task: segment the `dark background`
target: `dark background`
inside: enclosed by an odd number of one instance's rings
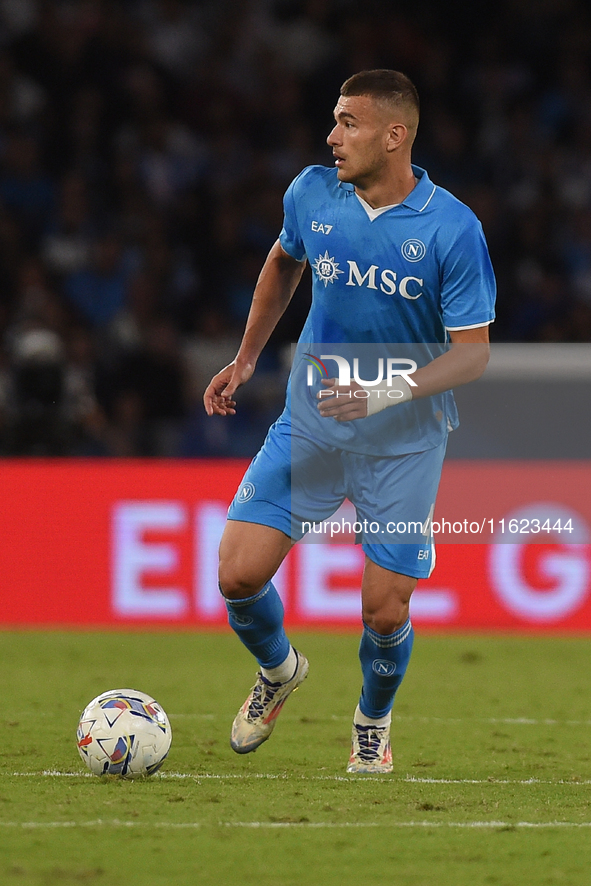
[[[498,317],[491,334],[496,342],[591,342],[591,15],[589,4],[575,0],[508,0],[504,2],[350,2],[346,0],[274,0],[182,2],[175,0],[52,0],[0,0],[0,455],[161,456],[250,455],[258,448],[268,424],[281,412],[289,342],[296,340],[309,304],[310,281],[307,274],[260,362],[255,379],[241,392],[239,414],[230,421],[204,417],[201,394],[212,374],[234,357],[259,269],[281,226],[283,190],[305,164],[332,164],[325,142],[341,82],[363,68],[392,67],[407,72],[419,88],[423,111],[414,158],[440,186],[447,187],[474,209],[484,226],[499,284]]]

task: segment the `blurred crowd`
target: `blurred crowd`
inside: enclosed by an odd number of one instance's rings
[[[388,66],[407,72],[418,86],[424,108],[414,160],[474,209],[483,222],[499,283],[498,319],[493,330],[494,341],[591,341],[591,11],[585,0],[501,0],[497,2],[333,0],[0,0],[0,455],[165,456],[249,455],[256,451],[270,422],[281,412],[291,341],[296,340],[309,304],[310,282],[307,273],[261,360],[253,381],[240,393],[238,414],[232,419],[206,419],[200,400],[209,378],[234,356],[259,270],[280,229],[284,188],[306,164],[332,164],[326,140],[340,83],[354,71]]]

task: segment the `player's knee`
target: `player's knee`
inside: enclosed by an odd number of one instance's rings
[[[235,558],[220,559],[219,570],[219,586],[223,596],[229,599],[243,599],[255,595],[265,585],[265,580],[260,578],[257,572],[239,565]]]
[[[400,600],[389,601],[387,606],[372,608],[364,606],[362,615],[364,623],[371,629],[380,635],[385,636],[392,634],[402,626],[407,620],[409,616],[409,607],[408,602],[404,602]]]

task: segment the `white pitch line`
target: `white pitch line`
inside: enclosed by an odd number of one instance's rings
[[[572,780],[560,779],[549,780],[536,778],[518,779],[507,779],[491,777],[483,779],[421,777],[412,775],[387,777],[366,775],[362,776],[316,775],[293,775],[285,773],[200,773],[160,772],[151,777],[150,781],[167,780],[189,780],[197,782],[209,780],[227,781],[240,780],[324,781],[329,782],[365,782],[370,781],[383,783],[445,785],[464,785],[555,786],[583,787],[591,785],[591,779]],[[93,778],[97,777],[89,772],[71,772],[55,770],[46,770],[39,772],[22,772],[0,773],[8,777]]]
[[[548,828],[591,828],[591,822],[568,822],[564,821],[544,822],[514,822],[492,821],[452,822],[420,820],[422,821],[390,822],[246,822],[219,822],[226,827],[273,829],[278,828],[369,828],[471,828],[477,829],[522,828],[527,829]]]
[[[419,820],[420,821],[378,822],[262,822],[258,821],[246,822],[217,822],[218,827],[257,829],[287,829],[292,828],[313,829],[421,828],[480,829],[562,829],[566,828],[581,829],[591,828],[591,821],[576,822],[566,821],[533,822],[479,821],[454,822]],[[94,819],[86,821],[50,821],[46,822],[34,821],[0,821],[0,828],[23,829],[67,829],[104,827],[123,828],[138,828],[170,830],[194,830],[207,827],[209,823],[197,822],[141,822],[135,821]]]
[[[591,720],[557,720],[551,717],[540,718],[530,717],[425,717],[400,714],[392,714],[392,721],[399,723],[436,723],[443,726],[461,726],[466,723],[489,723],[492,725],[519,726],[591,726]],[[331,714],[330,719],[334,721],[347,720],[351,719],[350,715]],[[292,720],[296,721],[300,719],[292,714],[284,715],[286,720]],[[318,722],[325,722],[319,718]]]
[[[496,725],[500,724],[507,725],[548,726],[580,726],[587,727],[591,726],[591,720],[561,720],[550,718],[544,718],[540,719],[524,717],[486,718],[454,718],[411,716],[403,716],[393,715],[392,719],[400,722],[413,721],[427,723],[435,723],[447,725],[459,725],[467,723],[482,723]]]
[[[462,718],[427,716],[398,715],[393,715],[392,720],[398,722],[408,722],[435,723],[445,725],[461,725],[467,723],[476,723],[537,726],[574,726],[591,727],[591,719],[583,720],[562,720],[551,718],[512,717],[498,718],[493,717],[481,718]],[[215,720],[220,718],[215,714],[169,714],[170,719],[192,719]],[[332,715],[328,718],[311,718],[317,722],[338,721],[351,721],[351,715]],[[293,714],[283,714],[282,719],[286,721],[299,722],[302,718]]]
[[[557,786],[561,785],[576,786],[578,785],[583,786],[591,784],[591,779],[574,781],[562,779],[546,780],[534,778],[522,779],[503,779],[492,777],[484,779],[464,779],[436,778],[407,776],[397,780],[406,783],[433,784],[499,785],[512,785],[516,786],[523,785],[550,785]]]
[[[591,719],[583,720],[562,720],[551,718],[510,717],[500,718],[462,718],[427,716],[399,715],[393,715],[392,720],[399,723],[414,722],[429,724],[434,723],[441,725],[460,725],[468,723],[473,724],[479,723],[497,725],[554,726],[591,727]],[[204,714],[190,713],[169,714],[169,719],[189,719],[212,721],[220,719],[218,715],[211,713]],[[11,713],[11,719],[16,720],[31,716],[49,716],[47,712],[29,711]],[[312,718],[315,722],[322,723],[330,721],[351,721],[351,715],[332,715],[327,718]],[[300,722],[301,717],[293,714],[285,713],[281,716],[283,721]]]
[[[579,786],[591,785],[591,779],[575,781],[561,779],[545,780],[535,778],[521,779],[500,779],[492,777],[484,779],[462,779],[423,777],[409,775],[398,777],[394,776],[387,778],[379,775],[373,776],[325,776],[254,773],[222,774],[213,774],[207,773],[195,774],[172,772],[160,772],[154,778],[165,779],[222,780],[245,779],[346,782],[356,782],[377,781],[383,783],[431,784],[436,785],[458,784],[471,785],[510,785],[514,786],[549,785],[556,786],[560,785]]]
[[[30,829],[65,829],[95,827],[138,828],[177,829],[199,829],[203,824],[199,822],[149,822],[127,821],[115,819],[111,820],[96,819],[87,821],[64,821],[42,822],[30,821],[26,822],[0,821],[0,827]]]

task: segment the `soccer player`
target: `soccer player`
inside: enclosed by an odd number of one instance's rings
[[[315,398],[300,396],[303,358],[296,353],[286,406],[249,468],[231,505],[220,548],[219,581],[233,629],[261,666],[256,683],[232,724],[231,747],[239,754],[251,752],[269,737],[286,698],[305,680],[309,661],[291,646],[283,627],[283,606],[271,580],[294,542],[303,534],[302,519],[325,520],[349,497],[361,519],[383,525],[389,513],[403,513],[425,525],[408,544],[403,536],[383,544],[375,534],[363,532],[362,634],[359,652],[363,680],[360,699],[354,714],[349,772],[392,772],[390,729],[392,704],[409,662],[413,641],[408,602],[419,578],[429,577],[435,562],[430,523],[448,432],[458,424],[451,388],[480,377],[488,361],[488,326],[494,317],[495,282],[482,229],[471,210],[428,178],[426,171],[411,164],[411,150],[420,115],[416,88],[404,74],[387,69],[356,73],[343,84],[334,112],[335,124],[327,139],[335,160],[332,168],[314,166],[304,169],[285,192],[283,228],[260,273],[238,356],[213,378],[203,397],[208,415],[235,415],[235,391],[252,377],[258,358],[299,283],[306,261],[313,269],[313,300],[300,340],[309,366],[314,343],[323,343],[338,358],[338,346],[356,343],[376,347],[393,343],[428,348],[431,358],[417,361],[416,371],[389,377],[390,387],[381,391],[359,378],[325,378]],[[296,495],[291,476],[298,462],[301,482]]]

